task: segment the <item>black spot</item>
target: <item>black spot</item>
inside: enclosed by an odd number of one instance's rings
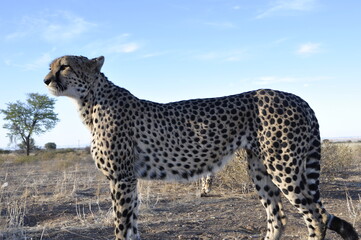
[[[122,193],[118,192],[116,194],[116,199],[119,200],[121,196],[121,194]]]
[[[310,190],[314,191],[318,190],[318,186],[315,184],[310,184],[309,187]]]
[[[165,172],[161,172],[159,178],[161,179],[165,179],[167,175]]]
[[[282,183],[282,181],[280,177],[278,176],[276,176],[276,181],[280,183]]]
[[[121,232],[122,231],[124,230],[124,225],[123,224],[119,224],[119,228]]]
[[[318,173],[310,173],[306,175],[308,176],[306,177],[313,179],[318,179],[320,174]]]
[[[273,171],[277,170],[272,166],[274,165],[270,164],[268,165],[269,169],[271,169]]]
[[[182,178],[187,179],[188,179],[188,174],[185,172],[184,171],[181,175]]]
[[[276,167],[277,170],[282,171],[283,170],[283,166],[279,164],[277,164]]]

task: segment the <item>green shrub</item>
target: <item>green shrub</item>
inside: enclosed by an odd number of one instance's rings
[[[35,140],[32,138],[30,138],[30,144],[29,142],[30,146],[29,144],[30,149],[29,147],[30,152],[37,150],[39,150],[39,146],[38,148],[35,144]],[[27,146],[26,147],[26,142],[22,141],[22,142],[18,144],[18,148],[23,152],[26,152]]]
[[[55,150],[57,146],[56,145],[54,142],[49,142],[44,145],[44,146],[46,150]]]
[[[55,152],[60,153],[65,153],[76,152],[76,150],[71,148],[62,148],[64,149],[59,149]]]
[[[10,150],[6,150],[0,149],[0,154],[8,154],[12,152]]]

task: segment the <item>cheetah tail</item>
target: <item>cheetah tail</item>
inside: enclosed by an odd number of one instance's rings
[[[358,234],[357,233],[351,224],[335,216],[330,214],[328,218],[327,224],[327,228],[337,232],[337,233],[341,235],[343,239],[348,240],[359,240]]]

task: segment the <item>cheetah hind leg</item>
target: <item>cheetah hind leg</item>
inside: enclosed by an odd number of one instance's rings
[[[280,191],[275,185],[272,181],[270,176],[267,173],[265,166],[261,163],[259,159],[254,156],[251,152],[247,151],[248,159],[248,166],[250,171],[250,175],[254,183],[260,199],[267,212],[267,233],[264,239],[267,240],[278,240],[281,236],[286,224],[286,217],[284,213],[282,204],[281,200]]]
[[[296,175],[296,171],[292,174],[287,172],[287,168],[278,168],[277,171],[273,168],[268,168],[268,173],[274,176],[281,176],[279,175],[287,176],[284,181],[279,177],[273,179],[274,184],[281,190],[288,201],[302,214],[309,232],[308,240],[323,240],[326,232],[327,214],[326,210],[323,208],[322,203],[319,198],[318,179],[318,175],[317,169],[319,169],[318,161],[312,162],[313,170],[306,170],[305,172],[299,171]],[[304,169],[302,165],[299,169]]]
[[[208,175],[204,177],[203,176],[201,180],[202,184],[201,197],[207,197],[212,188],[212,184],[214,176],[212,175],[214,174],[208,174]]]

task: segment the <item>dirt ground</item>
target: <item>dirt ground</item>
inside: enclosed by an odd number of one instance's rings
[[[39,161],[23,164],[15,164],[9,161],[4,161],[0,166],[0,240],[7,239],[44,239],[55,240],[72,239],[76,240],[95,239],[113,239],[111,201],[108,192],[108,183],[88,157],[71,163],[67,160],[47,161]],[[155,240],[172,239],[176,240],[241,239],[261,239],[266,231],[266,214],[258,199],[257,195],[253,190],[246,192],[235,189],[226,189],[221,186],[216,186],[209,197],[201,198],[199,183],[179,184],[141,181],[138,188],[141,193],[141,202],[139,222],[139,229],[142,239]],[[325,175],[322,180],[321,191],[323,202],[328,211],[354,224],[357,231],[361,234],[361,166],[356,166],[349,171],[340,173],[335,177],[329,178]],[[288,220],[287,226],[282,239],[307,239],[307,230],[302,218],[287,201],[283,199]],[[341,238],[329,230],[326,239],[335,240]]]

